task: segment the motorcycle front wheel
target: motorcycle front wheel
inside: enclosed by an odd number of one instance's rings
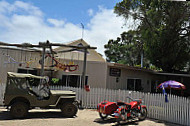
[[[99,112],[99,116],[100,116],[102,120],[103,118],[103,120],[107,118],[107,116],[109,115],[105,114]]]
[[[144,121],[147,116],[147,109],[145,108],[141,108],[141,112],[140,110],[141,115],[137,118],[142,121],[143,119]]]

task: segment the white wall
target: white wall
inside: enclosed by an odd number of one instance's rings
[[[110,67],[111,66],[108,66],[107,73],[107,85],[106,87],[110,89],[127,89],[127,79],[141,79],[141,84],[143,88],[143,91],[148,92],[150,92],[151,88],[151,80],[153,76],[153,75],[147,72],[145,72],[138,70],[127,69],[125,68],[113,67],[116,68],[121,69],[121,77],[120,75],[119,80],[118,84],[116,81],[116,77],[112,76],[109,75],[110,69],[109,71]],[[148,82],[149,80],[149,84]]]
[[[87,62],[86,71],[86,76],[88,76],[88,85],[90,85],[90,87],[101,88],[106,88],[106,81],[107,71],[107,67],[105,62],[97,62],[89,61]],[[54,72],[54,77],[61,79],[62,79],[62,75],[82,75],[83,67],[83,61],[74,61],[74,63],[79,65],[79,69],[75,71],[71,72],[66,72],[62,70],[57,70],[59,71]],[[59,61],[61,62],[70,62],[67,60],[62,59],[62,60]]]
[[[35,52],[23,51],[16,49],[7,48],[9,49],[4,48],[0,48],[0,83],[6,83],[7,73],[8,72],[17,72],[18,68],[25,68],[26,70],[26,63],[21,66],[19,66],[19,64],[14,63],[8,64],[4,64],[5,61],[8,61],[9,58],[6,56],[7,54],[17,61],[18,62],[25,62],[30,61],[31,58],[33,62],[30,65],[30,69],[35,68],[37,67],[40,72],[41,64],[40,66],[39,61],[41,58],[40,52]],[[86,76],[88,76],[88,84],[92,87],[98,87],[105,88],[106,86],[106,74],[107,69],[106,62],[104,61],[88,61],[87,64],[86,72]],[[58,70],[55,72],[53,72],[53,76],[61,79],[63,74],[70,75],[82,75],[83,67],[83,61],[76,61],[71,58],[68,60],[63,59],[57,60],[64,64],[64,63],[68,63],[67,64],[71,61],[74,61],[74,63],[79,65],[79,69],[75,71],[71,72],[66,72],[62,70]],[[47,66],[51,65],[52,58],[51,60],[50,58],[48,59],[49,58],[45,59],[45,66]],[[46,71],[45,70],[45,75],[51,75],[50,72]],[[54,69],[56,69],[55,66]],[[4,56],[3,54],[4,52]]]
[[[32,61],[30,65],[28,66],[31,68],[36,68],[34,67],[39,66],[40,53],[38,52],[32,51],[34,52],[28,51],[23,51],[16,49],[12,48],[12,49],[10,48],[0,47],[0,83],[5,83],[6,81],[7,76],[7,72],[17,72],[18,68],[26,68],[27,64],[26,63],[28,60],[29,62],[31,58],[32,60]],[[10,58],[7,57],[7,55],[11,56],[12,58],[18,62],[23,62],[22,66],[18,66],[20,65],[17,63],[12,63],[6,64],[5,62],[9,61]]]

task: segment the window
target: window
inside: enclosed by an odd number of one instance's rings
[[[67,75],[62,75],[62,85],[67,86]]]
[[[76,87],[80,87],[81,83],[80,85],[81,81],[81,76],[79,75],[62,75],[62,85],[67,86]],[[88,76],[86,76],[85,79],[85,85],[89,84],[88,83]]]
[[[68,82],[67,82],[69,86],[74,87],[80,87],[78,86],[80,81],[80,76],[76,75],[69,75],[68,78]]]
[[[127,82],[127,90],[134,90],[134,79],[128,79]]]
[[[142,91],[143,89],[141,85],[141,80],[139,79],[135,79],[135,91]]]
[[[17,72],[18,73],[27,73],[35,75],[37,75],[37,70],[33,70],[25,69],[21,69],[19,68]]]
[[[127,79],[127,90],[141,91],[143,90],[142,86],[141,85],[141,79]]]
[[[37,75],[37,70],[28,70],[28,73],[35,75]]]
[[[27,70],[25,69],[18,69],[18,71],[16,72],[21,73],[27,73]]]

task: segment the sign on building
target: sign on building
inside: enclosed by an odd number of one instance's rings
[[[110,76],[120,77],[121,75],[121,69],[115,68],[110,68]]]

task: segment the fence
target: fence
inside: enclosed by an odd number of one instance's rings
[[[113,101],[121,100],[123,101],[130,102],[128,98],[125,96],[129,96],[136,99],[144,97],[143,98],[144,103],[147,107],[148,111],[148,117],[151,118],[162,120],[183,125],[190,125],[190,103],[189,99],[182,97],[172,95],[168,95],[168,100],[170,101],[166,104],[164,99],[165,99],[164,95],[160,94],[154,94],[138,92],[123,90],[116,90],[97,88],[91,88],[90,92],[87,92],[83,89],[70,87],[58,86],[51,86],[49,87],[53,90],[71,90],[76,91],[77,96],[77,100],[81,100],[82,102],[82,106],[85,108],[96,108],[98,103],[99,103],[104,100]],[[1,84],[0,87],[0,103],[2,104],[5,86]]]
[[[148,111],[148,117],[151,118],[162,120],[166,121],[183,125],[190,125],[190,103],[189,99],[186,98],[168,94],[168,98],[169,102],[165,104],[165,96],[161,94],[154,94],[138,92],[123,90],[116,90],[97,88],[91,88],[90,92],[87,92],[83,89],[70,87],[56,86],[52,86],[51,89],[56,90],[71,90],[76,91],[78,100],[82,100],[82,106],[86,108],[96,108],[98,103],[99,103],[104,100],[113,101],[121,100],[123,101],[130,102],[130,100],[125,96],[129,96],[136,99],[141,98],[143,98],[144,103],[147,107]]]

